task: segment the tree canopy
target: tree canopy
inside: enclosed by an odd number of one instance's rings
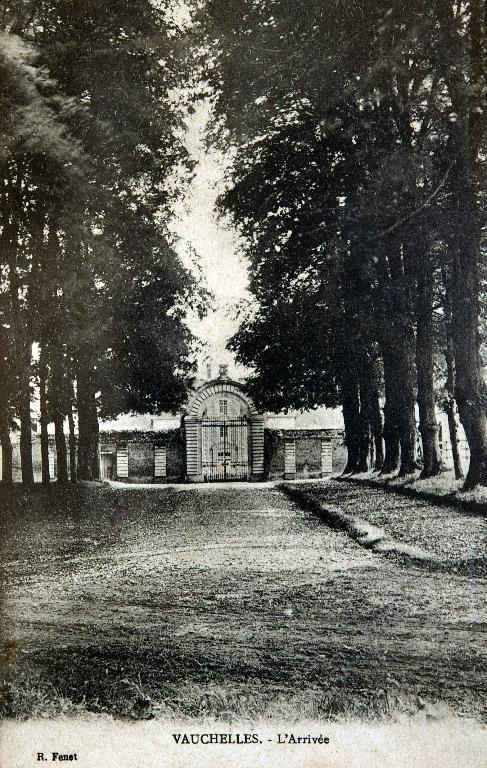
[[[13,417],[20,422],[23,482],[32,482],[30,390],[36,379],[40,390],[43,477],[46,482],[47,421],[55,421],[59,481],[68,479],[63,420],[76,412],[79,427],[78,475],[87,479],[98,476],[98,418],[129,410],[144,411],[176,410],[184,401],[193,376],[192,337],[184,321],[188,308],[202,309],[204,301],[195,279],[181,263],[168,236],[169,195],[167,179],[175,165],[189,162],[177,134],[182,114],[170,91],[184,82],[184,58],[179,55],[176,30],[165,5],[148,2],[43,2],[12,2],[5,6],[0,41],[0,162],[5,180],[0,196],[0,221],[3,261],[0,287],[3,337],[1,422],[12,426]],[[10,477],[8,427],[1,433],[6,481]],[[32,345],[38,345],[38,362],[32,361]]]

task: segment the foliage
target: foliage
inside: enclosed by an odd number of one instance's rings
[[[69,3],[60,0],[35,3],[12,2],[4,10],[5,31],[1,33],[0,65],[1,145],[0,163],[5,170],[6,182],[0,193],[0,222],[4,261],[0,287],[3,325],[12,347],[23,352],[12,365],[5,354],[5,370],[13,368],[14,377],[5,375],[7,397],[0,420],[9,408],[20,420],[24,437],[22,461],[25,482],[33,479],[29,461],[31,381],[34,373],[45,378],[51,418],[60,413],[62,419],[77,403],[80,432],[80,477],[97,476],[97,415],[114,415],[122,410],[175,410],[184,400],[194,372],[190,360],[193,340],[184,322],[187,308],[203,309],[204,299],[192,277],[183,267],[169,241],[165,222],[169,213],[167,179],[175,163],[186,164],[185,151],[175,135],[181,119],[169,90],[182,84],[185,63],[177,71],[178,49],[176,30],[164,6],[141,0],[128,4],[124,1]],[[34,343],[41,349],[42,367],[32,368],[30,351]]]

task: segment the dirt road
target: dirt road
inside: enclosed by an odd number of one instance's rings
[[[395,710],[412,711],[423,708],[433,716],[445,709],[486,717],[485,678],[487,647],[485,640],[485,580],[422,570],[396,563],[366,550],[341,531],[332,530],[276,489],[243,485],[239,488],[170,489],[121,491],[102,487],[18,493],[3,512],[3,563],[4,713],[11,715],[69,712],[78,708],[140,718],[158,715],[235,717],[270,715],[300,718],[346,714],[364,716]]]

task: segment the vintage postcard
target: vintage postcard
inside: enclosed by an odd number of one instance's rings
[[[321,768],[484,768],[487,764],[486,520],[487,508],[487,13],[479,0],[65,0],[4,0],[0,6],[0,768]]]

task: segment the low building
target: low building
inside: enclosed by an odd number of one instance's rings
[[[344,459],[343,430],[340,424],[327,428],[297,428],[295,416],[281,416],[259,413],[240,382],[228,379],[226,366],[220,366],[219,378],[207,380],[196,389],[182,417],[161,416],[157,417],[126,416],[102,425],[100,452],[102,478],[122,480],[126,482],[198,482],[276,479],[288,479],[326,476],[339,469]]]

